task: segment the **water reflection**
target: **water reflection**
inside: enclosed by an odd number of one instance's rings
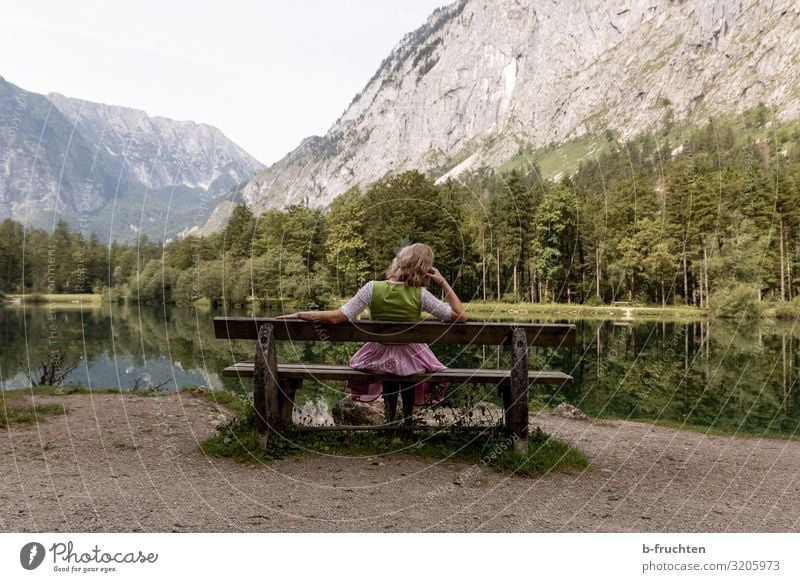
[[[529,357],[533,369],[562,369],[575,376],[575,384],[566,387],[540,386],[535,388],[537,402],[553,406],[565,400],[591,415],[614,418],[660,419],[730,431],[794,436],[798,428],[798,383],[800,332],[795,325],[768,320],[742,323],[721,320],[698,322],[578,320],[578,340],[575,349],[535,348]],[[143,308],[116,306],[90,310],[35,308],[0,308],[0,377],[3,390],[26,387],[41,376],[44,367],[57,352],[63,367],[75,362],[77,366],[66,376],[65,383],[125,390],[158,386],[167,390],[196,385],[250,391],[249,383],[220,378],[220,370],[234,362],[253,359],[253,342],[217,340],[213,336],[213,312],[184,308]],[[358,346],[350,344],[280,343],[278,360],[345,364]],[[492,347],[433,346],[443,363],[454,367],[509,366],[509,353]],[[303,393],[334,399],[340,397],[339,386],[311,386]]]

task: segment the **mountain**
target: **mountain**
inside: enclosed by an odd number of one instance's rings
[[[202,225],[219,197],[251,178],[263,165],[230,140],[218,129],[208,125],[148,116],[144,111],[75,99],[52,93],[46,96],[21,89],[0,76],[0,219],[9,217],[34,225],[50,225],[62,217],[75,227],[98,233],[102,238],[131,239],[141,230],[155,238],[166,238],[194,225]]]
[[[256,211],[302,202],[322,207],[351,186],[364,186],[395,172],[416,168],[446,179],[480,167],[496,168],[527,152],[611,130],[623,139],[677,121],[743,111],[762,102],[775,107],[780,120],[794,119],[800,112],[800,43],[800,6],[793,0],[626,0],[561,2],[554,0],[462,0],[434,12],[423,26],[403,38],[325,136],[311,136],[278,162],[254,176],[235,197],[226,198],[215,210],[209,227],[222,225],[233,201],[243,200]]]

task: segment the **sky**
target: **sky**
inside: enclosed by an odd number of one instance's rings
[[[451,3],[446,0],[236,0],[199,2],[154,0],[119,1],[81,0],[62,1],[0,0],[0,76],[26,90],[41,93],[57,92],[71,97],[146,110],[148,114],[212,124],[263,163],[272,164],[297,146],[304,137],[324,134],[363,87],[402,36],[420,26],[436,7]]]

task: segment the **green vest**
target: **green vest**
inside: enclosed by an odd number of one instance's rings
[[[374,281],[372,289],[372,300],[370,306],[370,317],[375,320],[394,321],[415,321],[420,319],[421,311],[421,288],[383,281]]]

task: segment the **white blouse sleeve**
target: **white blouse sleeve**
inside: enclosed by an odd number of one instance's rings
[[[435,317],[443,321],[450,321],[452,317],[452,307],[448,304],[435,297],[429,290],[423,287],[421,295],[421,309],[429,313]]]
[[[340,309],[345,316],[351,321],[355,320],[361,312],[369,308],[372,298],[372,289],[373,281],[370,281],[363,286],[362,286],[354,296],[346,303]]]

